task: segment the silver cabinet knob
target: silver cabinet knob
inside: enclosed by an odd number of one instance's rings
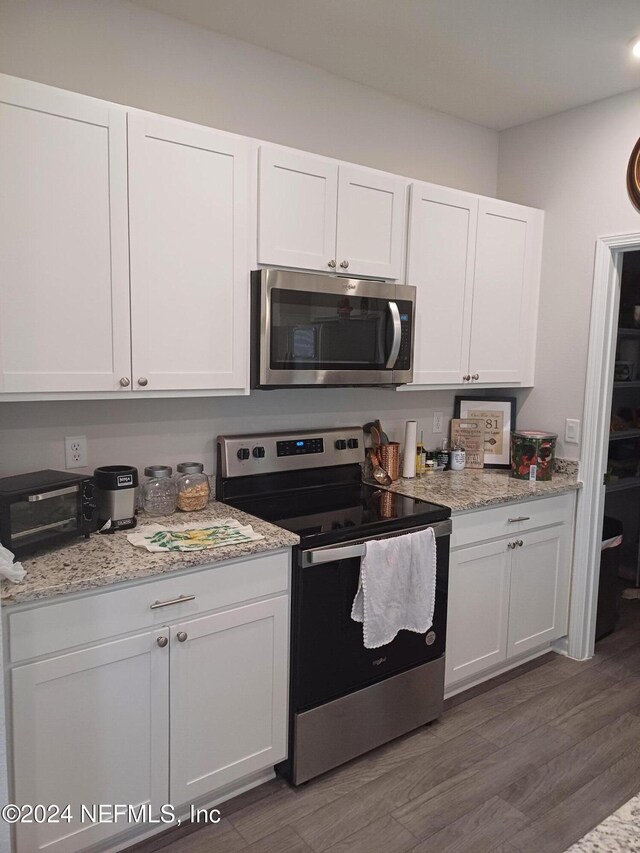
[[[122,387],[126,387],[130,385],[130,379],[127,377],[122,377],[120,380],[120,384]]]
[[[177,640],[182,643],[183,643],[187,640],[188,636],[186,632],[182,631],[181,631],[177,633]]]
[[[148,379],[144,377],[140,377],[138,380],[138,384],[143,387],[147,385],[148,383]]]
[[[509,549],[513,549],[515,547],[515,543],[511,542],[508,542],[507,544],[507,548]]]
[[[165,636],[159,636],[157,639],[157,643],[159,647],[163,648],[167,646],[168,642],[168,638]]]
[[[520,547],[522,547],[524,543],[523,544],[523,540],[519,539],[518,541],[517,539],[517,545]]]
[[[463,376],[463,381],[467,382],[470,381],[471,377],[469,374]]]
[[[480,374],[476,373],[472,375],[471,379],[475,381],[476,381],[479,379],[479,375]]]
[[[349,266],[349,261],[347,260],[342,260],[344,261],[340,262],[340,267],[344,269],[347,269]]]
[[[329,268],[334,269],[336,266],[336,261],[335,259],[331,259],[327,264]]]

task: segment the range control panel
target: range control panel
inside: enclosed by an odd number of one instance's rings
[[[228,477],[325,467],[362,462],[365,456],[363,432],[360,426],[313,431],[226,436],[218,436],[219,457],[222,477]]]

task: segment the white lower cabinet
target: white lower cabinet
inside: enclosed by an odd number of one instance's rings
[[[286,756],[286,727],[283,723],[282,707],[287,691],[288,602],[286,595],[182,623],[172,627],[171,678],[171,802],[176,805],[189,802],[245,776],[281,761]]]
[[[507,656],[519,655],[566,634],[568,620],[569,564],[566,554],[568,550],[567,531],[564,525],[557,526],[522,535],[519,539],[523,544],[513,551],[511,569],[509,627],[507,643]]]
[[[469,677],[505,660],[506,656],[509,609],[509,558],[503,540],[462,549],[451,554],[450,567],[446,662],[447,684]]]
[[[271,596],[243,587],[244,602],[198,616],[191,600],[175,604],[174,578],[130,587],[118,592],[125,613],[127,592],[136,605],[142,591],[148,594],[146,630],[8,667],[11,694],[10,739],[13,766],[11,800],[19,804],[69,804],[71,821],[20,823],[15,826],[15,853],[77,853],[129,832],[130,843],[150,829],[149,823],[101,822],[92,820],[91,809],[100,804],[126,804],[157,818],[164,803],[180,808],[195,801],[213,803],[253,784],[286,756],[288,687],[288,553],[238,561],[180,577],[182,591],[204,590],[203,582],[228,565],[247,578],[261,570],[270,580]],[[112,592],[97,593],[32,608],[8,608],[9,648],[12,644],[12,622],[14,615],[16,641],[25,617],[42,615],[40,633],[56,635],[56,620],[63,624],[78,601],[87,601],[86,624],[95,623],[96,638],[101,627],[93,618],[101,606],[93,601]],[[150,602],[168,601],[168,608],[150,610]],[[13,661],[20,643],[14,643]],[[258,600],[245,600],[257,593]]]
[[[75,853],[126,829],[126,823],[113,824],[82,819],[81,805],[125,803],[135,805],[148,804],[155,814],[169,799],[168,757],[169,717],[169,651],[158,646],[156,638],[164,633],[159,629],[18,667],[11,672],[14,772],[14,803],[70,806],[71,822],[15,824],[17,852],[34,853],[41,850]]]
[[[566,495],[502,508],[503,520],[496,509],[478,511],[454,520],[454,537],[450,563],[446,664],[446,689],[481,680],[484,673],[489,677],[509,664],[546,647],[567,632],[571,567],[574,496]],[[510,535],[477,542],[482,529],[489,538],[511,523],[513,531]],[[555,515],[554,523],[549,524],[550,508]]]

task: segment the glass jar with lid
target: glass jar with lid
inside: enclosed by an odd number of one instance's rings
[[[177,481],[177,506],[179,510],[186,512],[198,511],[204,509],[208,504],[210,496],[210,488],[208,476],[204,472],[204,467],[201,463],[191,462],[178,463],[177,467],[179,474]]]
[[[169,515],[176,511],[177,495],[177,483],[172,477],[172,467],[163,465],[152,465],[146,467],[144,471],[146,478],[141,487],[142,503],[143,508],[149,515],[160,516]]]

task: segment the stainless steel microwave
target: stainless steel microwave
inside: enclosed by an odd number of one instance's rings
[[[336,386],[395,386],[411,382],[413,377],[413,343],[416,288],[368,280],[294,272],[275,269],[262,269],[252,273],[251,384],[253,388]]]

